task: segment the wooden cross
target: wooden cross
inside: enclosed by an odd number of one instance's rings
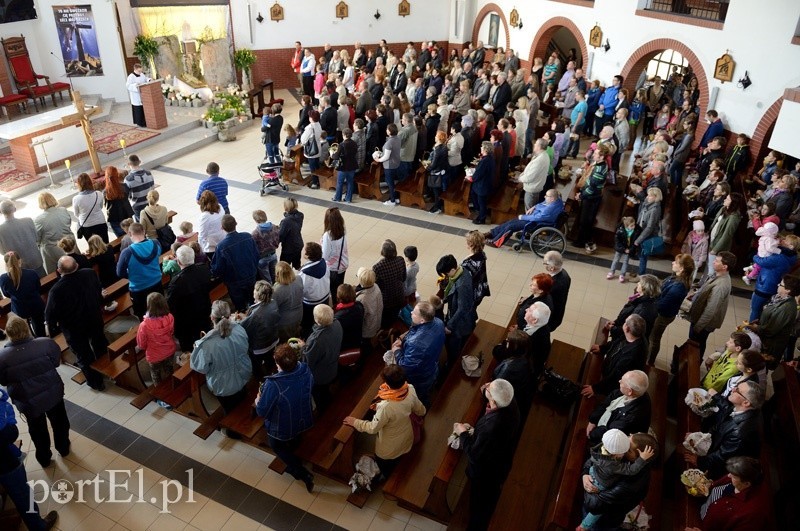
[[[90,128],[90,122],[89,118],[93,115],[101,111],[100,107],[96,106],[89,109],[86,109],[80,94],[77,90],[72,90],[72,99],[76,108],[76,113],[71,115],[66,116],[61,119],[62,125],[69,125],[79,123],[83,132],[87,144],[87,148],[95,175],[101,175],[101,167],[97,153],[95,149],[93,139]]]

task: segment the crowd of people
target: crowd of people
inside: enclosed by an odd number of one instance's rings
[[[701,513],[704,529],[731,529],[732,518],[752,519],[767,502],[760,472],[758,412],[770,392],[769,379],[776,360],[791,360],[798,332],[797,236],[788,233],[800,218],[793,198],[798,178],[780,167],[781,154],[771,153],[760,172],[748,177],[747,136],[739,135],[736,146],[726,154],[722,121],[713,109],[684,193],[691,205],[692,229],[666,280],[647,274],[647,258],[663,249],[662,221],[668,189],[682,189],[698,114],[696,80],[689,71],[675,71],[666,84],[643,74],[631,99],[619,75],[605,89],[585,79],[573,56],[562,65],[556,53],[525,71],[512,49],[488,59],[482,41],[449,55],[432,41],[395,56],[383,42],[373,51],[356,43],[353,51],[327,49],[318,59],[299,43],[292,64],[305,91],[298,126],[284,125],[279,105],[266,109],[262,127],[267,154],[274,154],[284,130],[289,143],[302,142],[312,172],[332,142],[339,141],[339,181],[333,201],[352,201],[353,175],[372,160],[382,163],[391,205],[397,204],[395,185],[408,177],[427,152],[432,213],[441,211],[440,194],[462,177],[466,164],[480,156],[471,185],[477,225],[486,223],[488,199],[514,177],[524,190],[525,214],[488,232],[469,231],[463,261],[450,254],[438,258],[436,286],[416,286],[418,248],[384,241],[373,266],[351,263],[344,215],[335,205],[326,211],[319,242],[302,239],[304,216],[296,199],[285,198],[283,219],[271,221],[263,210],[252,211],[252,229],[242,232],[228,201],[228,185],[215,161],[197,191],[197,222],[183,221],[176,236],[151,175],[132,154],[124,172],[109,166],[101,190],[83,173],[72,206],[78,221],[74,233],[70,214],[48,191],[39,195],[40,216],[16,219],[14,202],[1,202],[0,247],[7,265],[0,286],[13,305],[6,332],[11,341],[0,353],[0,380],[30,424],[37,460],[46,468],[52,459],[45,418],[50,420],[58,453],[69,454],[69,425],[56,368],[58,348],[51,338],[62,332],[91,388],[102,392],[105,379],[91,365],[109,346],[104,333],[105,289],[125,277],[139,323],[137,338],[156,385],[170,378],[178,354],[184,353],[228,414],[245,401],[250,380],[263,378],[254,406],[265,422],[270,446],[311,493],[315,479],[294,453],[300,438],[330,402],[340,381],[339,355],[345,350],[371,356],[401,318],[409,329],[388,345],[383,379],[369,419],[343,418],[355,430],[376,435],[375,457],[383,479],[415,444],[415,427],[431,405],[446,374],[456,367],[477,322],[477,308],[490,292],[484,246],[498,245],[530,223],[554,223],[565,207],[554,183],[562,160],[578,156],[581,136],[594,136],[574,196],[580,203],[576,244],[592,254],[596,248],[594,223],[604,192],[642,125],[641,172],[629,189],[635,213],[622,219],[615,236],[614,261],[606,278],[625,281],[630,259],[639,260],[635,292],[607,328],[609,342],[590,349],[603,357],[601,379],[582,388],[582,396],[603,396],[585,432],[593,448],[583,478],[585,492],[583,529],[616,525],[646,494],[651,460],[660,449],[647,432],[652,411],[645,368],[654,365],[665,329],[683,312],[691,324],[689,335],[705,354],[707,337],[724,324],[737,257],[729,251],[745,209],[760,240],[747,278],[755,283],[750,319],[719,352],[705,356],[703,386],[713,395],[718,412],[703,423],[713,440],[708,455],[682,454],[687,464],[705,470],[716,483]],[[551,336],[564,319],[570,283],[560,252],[550,251],[531,280],[529,297],[520,300],[515,325],[495,354],[498,362],[491,382],[480,390],[488,406],[474,428],[460,422],[453,428],[468,459],[467,475],[471,478],[470,528],[486,528],[505,481],[535,386],[549,356]],[[28,345],[38,346],[51,362],[14,371]],[[542,102],[562,110],[541,139],[535,134]],[[24,479],[8,447],[0,451],[0,478]],[[43,304],[38,279],[53,271],[60,275]],[[227,287],[227,299],[211,301],[211,288],[217,280]],[[742,178],[751,192],[749,204],[729,184]],[[30,387],[56,377],[35,402]],[[121,240],[118,259],[109,243],[109,230]],[[79,253],[75,237],[87,239],[89,252]],[[14,502],[28,503],[19,488]],[[695,286],[696,272],[708,270]],[[2,437],[17,437],[9,427]]]

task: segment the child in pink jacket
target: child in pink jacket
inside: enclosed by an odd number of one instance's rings
[[[176,344],[174,338],[174,318],[170,313],[166,298],[160,293],[150,293],[147,298],[147,312],[137,331],[137,343],[139,348],[145,351],[145,356],[148,363],[155,386],[172,375],[173,371],[173,357],[176,350]],[[168,409],[171,408],[166,404],[158,400],[159,405]]]

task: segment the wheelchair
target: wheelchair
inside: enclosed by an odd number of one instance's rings
[[[523,229],[520,235],[520,241],[512,245],[512,249],[518,252],[521,252],[523,245],[527,245],[537,256],[542,257],[549,251],[553,250],[563,253],[566,248],[566,238],[568,214],[566,211],[560,214],[554,224],[543,224],[535,222],[528,223]]]

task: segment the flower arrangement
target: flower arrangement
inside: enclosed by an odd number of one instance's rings
[[[213,106],[203,115],[203,119],[213,122],[216,124],[218,124],[234,117],[234,111],[231,109],[218,106]]]
[[[245,48],[239,48],[234,53],[234,64],[236,68],[245,71],[249,71],[251,66],[256,62],[256,57],[253,51],[249,49]]]
[[[174,86],[168,84],[162,83],[161,86],[161,90],[164,97],[169,99],[170,97],[176,93],[176,90]]]

